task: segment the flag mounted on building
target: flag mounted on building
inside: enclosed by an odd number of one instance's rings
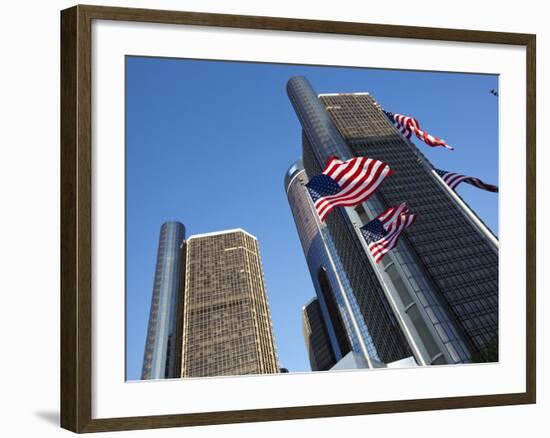
[[[458,185],[463,182],[467,183],[481,189],[491,192],[499,192],[498,187],[494,185],[488,184],[477,178],[463,175],[438,169],[434,169],[434,170],[452,190],[456,190]]]
[[[416,218],[416,214],[410,214],[405,202],[398,206],[389,208],[367,224],[359,229],[368,245],[368,249],[377,264],[383,257],[387,253],[395,247],[402,232],[413,224]]]
[[[381,161],[364,157],[355,157],[346,161],[341,161],[336,157],[332,157],[328,161],[326,166],[322,173],[313,177],[306,185],[320,219],[323,221],[329,212],[336,207],[356,206],[370,198],[387,176],[393,173],[388,164]]]
[[[440,146],[451,150],[455,149],[449,145],[442,139],[433,136],[422,130],[417,119],[408,116],[385,111],[383,111],[388,118],[398,129],[405,136],[410,139],[412,132],[421,140],[429,146],[434,147]]]

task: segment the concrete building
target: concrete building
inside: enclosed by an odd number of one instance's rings
[[[190,236],[187,240],[183,327],[181,376],[186,377],[278,373],[279,369],[257,238],[239,229]]]

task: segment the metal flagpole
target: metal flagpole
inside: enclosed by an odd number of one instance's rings
[[[357,225],[356,221],[352,221],[357,237],[363,248],[377,278],[381,285],[398,321],[400,326],[420,365],[427,365],[414,338],[411,333],[408,326],[393,297],[378,268],[377,264],[374,260],[366,242],[362,234]]]
[[[319,233],[327,250],[328,258],[342,294],[345,306],[350,318],[352,324],[352,328],[355,332],[362,352],[368,364],[369,368],[374,368],[374,367],[367,348],[365,344],[360,330],[350,303],[347,296],[346,291],[341,280],[339,272],[333,259],[332,254],[320,225],[320,220],[309,193],[306,187],[301,183],[303,188],[306,192],[306,196],[308,200],[309,205],[312,210],[316,225]]]
[[[389,125],[405,140],[421,164],[425,166],[428,171],[430,171],[440,185],[444,188],[446,192],[461,208],[463,214],[481,233],[486,240],[492,245],[492,249],[498,253],[499,249],[499,241],[483,222],[479,219],[468,205],[451,189],[435,171],[432,166],[418,149],[411,139],[407,137],[392,123],[388,121]],[[382,111],[381,107],[377,102],[376,106]]]
[[[359,241],[363,249],[366,254],[374,272],[389,302],[408,343],[413,350],[413,353],[420,365],[426,365],[426,363],[415,340],[410,331],[396,303],[378,269],[377,265],[371,255],[362,235],[354,220],[353,222],[353,226]],[[318,218],[317,214],[309,193],[306,193],[310,204],[310,207],[313,208],[314,216]],[[345,209],[346,213],[351,220],[347,206]],[[343,159],[344,161],[348,158],[344,157]],[[349,304],[346,299],[347,307]],[[331,258],[331,263],[334,264],[334,263]],[[341,280],[338,278],[339,284]]]
[[[498,253],[499,249],[499,243],[497,239],[491,232],[483,222],[478,218],[467,204],[456,194],[454,190],[450,188],[431,166],[424,162],[425,165],[429,168],[436,179],[443,187],[446,191],[461,208],[466,217],[477,227],[484,236],[492,245],[494,250]]]

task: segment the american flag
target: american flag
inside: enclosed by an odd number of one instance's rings
[[[410,214],[405,202],[398,206],[389,208],[367,224],[359,229],[368,245],[368,248],[376,263],[380,261],[386,253],[387,253],[397,245],[399,237],[405,229],[412,225],[416,218],[416,214]]]
[[[317,212],[322,222],[333,208],[357,205],[367,200],[377,189],[387,176],[393,173],[388,164],[381,161],[364,157],[356,157],[343,162],[336,157],[332,157],[328,161],[326,166],[322,173],[313,177],[306,185],[314,203]]]
[[[494,192],[498,192],[498,187],[494,185],[488,184],[484,182],[477,178],[463,175],[438,169],[434,169],[435,171],[452,190],[456,190],[456,188],[460,183],[464,182],[472,185],[476,187],[487,191]]]
[[[410,139],[412,132],[421,140],[431,147],[435,147],[440,146],[451,150],[455,149],[449,145],[442,139],[432,136],[421,129],[417,119],[407,116],[386,111],[383,111],[389,119],[398,129],[405,136]]]

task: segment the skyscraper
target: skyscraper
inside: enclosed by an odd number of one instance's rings
[[[380,359],[357,303],[356,299],[329,232],[325,224],[321,223],[310,201],[305,185],[308,179],[301,160],[297,160],[289,169],[285,175],[285,189],[317,297],[319,306],[335,361],[340,361],[351,349],[368,357],[371,366],[376,366]]]
[[[330,342],[327,330],[319,302],[318,298],[313,298],[310,302],[305,305],[302,310],[303,328],[303,333],[309,360],[312,371],[323,371],[328,370],[336,364],[336,358]]]
[[[486,349],[498,343],[498,241],[459,197],[447,188],[415,145],[400,134],[384,115],[374,98],[367,93],[316,95],[306,78],[294,77],[287,84],[288,94],[303,128],[302,143],[303,160],[306,174],[311,176],[320,173],[330,155],[346,159],[355,156],[366,156],[387,162],[395,172],[369,201],[354,208],[336,209],[327,217],[326,227],[376,350],[381,360],[387,364],[413,354],[418,364],[461,363],[470,362]],[[357,230],[385,209],[405,201],[417,216],[416,224],[405,232],[399,244],[376,267],[365,252]]]
[[[142,380],[179,377],[180,372],[181,350],[180,334],[182,304],[183,276],[185,264],[185,229],[182,223],[170,221],[165,223],[161,226],[149,319],[142,371]]]
[[[187,265],[186,271],[183,326],[183,351],[181,377],[189,377],[274,373],[279,373],[273,333],[257,239],[244,230],[230,230],[192,236],[188,238],[186,255]]]

